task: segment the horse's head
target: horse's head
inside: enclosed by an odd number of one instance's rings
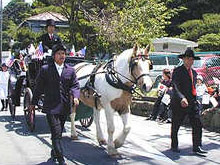
[[[150,69],[152,69],[152,64],[149,58],[149,53],[148,55],[150,48],[149,44],[145,49],[140,49],[136,44],[133,48],[133,54],[130,61],[129,67],[131,75],[135,82],[140,88],[142,92],[147,92],[151,89],[152,85],[152,81],[150,77],[149,76]]]

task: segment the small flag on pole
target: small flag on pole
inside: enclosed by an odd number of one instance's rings
[[[14,61],[14,55],[11,55],[11,58],[8,60],[7,65],[9,67],[11,67],[13,65]]]
[[[36,52],[35,48],[33,44],[30,44],[28,50],[28,54],[32,55]]]
[[[38,59],[42,59],[44,54],[43,51],[43,46],[41,41],[39,45],[37,48],[35,53]]]
[[[75,56],[76,54],[74,45],[72,45],[72,50],[71,48],[70,56]]]
[[[85,47],[78,51],[77,54],[79,57],[85,57],[86,51],[86,45]]]

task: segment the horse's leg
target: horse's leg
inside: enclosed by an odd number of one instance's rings
[[[76,140],[78,139],[78,136],[76,131],[75,122],[76,110],[76,106],[73,106],[73,111],[70,115],[71,123],[71,139]]]
[[[95,108],[93,108],[94,116],[93,114],[94,118],[94,119],[96,127],[96,133],[97,139],[100,145],[106,145],[106,140],[104,138],[102,130],[100,124],[100,110],[98,110]]]
[[[126,138],[131,128],[129,124],[129,118],[130,114],[128,111],[128,113],[120,115],[122,119],[123,125],[123,130],[115,140],[114,142],[115,146],[115,148],[118,148],[122,146],[123,145]]]
[[[117,156],[118,154],[117,149],[116,151],[115,145],[113,141],[113,135],[115,130],[114,121],[114,110],[112,108],[108,108],[108,110],[106,107],[105,112],[107,124],[108,138],[107,150],[109,155],[113,156]]]

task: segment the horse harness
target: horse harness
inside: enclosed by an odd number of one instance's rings
[[[106,63],[105,64],[101,63],[100,63],[93,69],[92,73],[88,74],[78,78],[78,80],[80,80],[89,77],[89,78],[84,87],[80,88],[83,90],[87,90],[89,92],[91,89],[93,93],[92,95],[95,97],[95,105],[97,109],[98,104],[98,100],[101,96],[97,91],[94,86],[95,78],[96,74],[105,73],[105,76],[106,80],[109,84],[110,85],[118,89],[120,89],[128,92],[132,94],[132,93],[136,92],[137,93],[135,90],[137,84],[140,78],[145,76],[149,76],[149,74],[143,74],[137,77],[134,76],[133,71],[134,67],[137,65],[137,61],[141,58],[143,59],[141,60],[150,60],[149,58],[144,55],[140,55],[137,57],[132,57],[129,63],[129,70],[134,80],[132,80],[126,77],[114,69],[114,61],[113,59]],[[119,75],[123,77],[133,84],[133,85],[130,86],[123,83],[119,77]],[[82,68],[88,65],[90,65],[90,63],[87,63],[76,69],[76,73],[77,72]],[[97,71],[101,68],[102,66],[104,70],[106,67],[106,71],[100,72]],[[150,70],[152,66],[150,64]]]
[[[81,90],[88,91],[89,96],[91,93],[94,96],[95,100],[94,99],[95,103],[95,106],[97,109],[98,105],[98,100],[101,96],[97,91],[94,86],[95,79],[95,75],[101,73],[105,73],[103,72],[97,72],[99,68],[101,68],[103,64],[101,63],[100,63],[93,69],[92,73],[78,78],[78,80],[79,80],[89,77],[89,78],[84,87],[81,88]],[[82,67],[77,68],[76,72],[77,72],[82,68],[90,64],[91,63],[87,63],[81,66]],[[92,91],[92,93],[89,92]]]
[[[137,84],[140,78],[144,77],[145,76],[149,76],[149,74],[143,74],[139,76],[136,78],[133,73],[133,70],[136,65],[137,65],[137,61],[141,58],[143,59],[141,60],[150,60],[149,58],[144,55],[138,55],[138,57],[132,57],[129,63],[129,70],[131,74],[134,79],[134,81],[126,77],[118,72],[114,69],[114,60],[110,61],[112,62],[107,63],[106,67],[107,69],[107,73],[105,75],[106,81],[112,86],[118,89],[121,89],[126,91],[132,94],[132,93],[136,92],[137,93],[135,90]],[[119,77],[119,75],[126,79],[134,85],[129,86],[123,83]],[[152,67],[151,60],[150,62],[150,67],[149,69],[153,68]]]

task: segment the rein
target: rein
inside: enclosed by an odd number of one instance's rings
[[[105,75],[107,82],[112,86],[118,89],[121,89],[129,92],[130,93],[136,93],[140,95],[135,89],[137,85],[139,79],[144,76],[149,76],[149,74],[143,74],[139,76],[136,78],[132,73],[132,71],[134,67],[136,64],[135,65],[132,59],[129,64],[129,69],[131,73],[131,74],[135,80],[135,81],[123,75],[114,69],[114,60],[112,60],[110,64],[109,62],[106,66],[107,68],[107,73]],[[129,86],[123,83],[119,77],[119,75],[127,80],[133,84],[132,86]]]

